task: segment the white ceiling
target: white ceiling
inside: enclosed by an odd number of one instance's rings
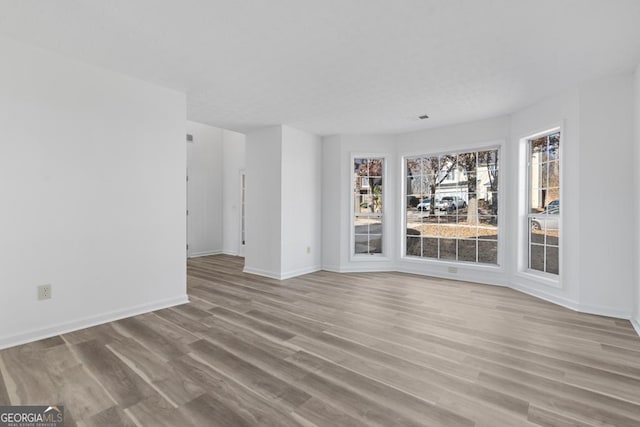
[[[640,62],[640,0],[175,0],[0,0],[0,34],[187,93],[188,119],[239,131],[282,123],[317,134],[401,132],[500,115],[514,111],[562,89],[602,75],[630,70]],[[429,114],[430,120],[417,120],[420,114]]]

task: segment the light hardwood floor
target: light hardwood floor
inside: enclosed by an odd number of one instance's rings
[[[281,282],[241,273],[243,259],[229,256],[214,256],[188,260],[188,284],[191,303],[0,351],[0,404],[65,404],[68,425],[210,426],[274,425],[362,426],[366,425],[495,426],[640,425],[640,339],[627,321],[576,313],[509,289],[395,273],[334,274],[324,271]]]

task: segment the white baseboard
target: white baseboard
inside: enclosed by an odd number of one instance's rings
[[[395,268],[391,267],[382,267],[360,266],[356,266],[342,267],[336,266],[324,265],[318,270],[321,270],[338,273],[350,273],[373,272],[394,272],[399,271]]]
[[[585,305],[561,296],[555,295],[520,284],[510,284],[511,288],[532,296],[578,312],[602,316],[624,319],[631,319],[631,312],[610,307]]]
[[[321,266],[317,265],[316,266],[306,267],[306,268],[285,272],[280,275],[282,280],[291,278],[319,271],[321,270]]]
[[[609,317],[632,320],[632,311],[622,310],[616,308],[578,304],[576,312],[577,311],[590,314]]]
[[[245,266],[243,270],[244,273],[252,274],[275,279],[280,280],[280,274],[276,272],[269,271],[255,268],[247,267]]]
[[[394,271],[398,272],[442,279],[455,280],[465,282],[476,283],[486,285],[505,287],[508,287],[508,285],[500,282],[498,279],[494,280],[486,279],[479,276],[474,276],[464,272],[454,273],[449,274],[436,271],[424,271],[424,269],[418,268],[413,268],[409,266],[398,266]]]
[[[638,335],[640,336],[640,323],[639,321],[635,319],[631,319],[631,323]]]
[[[222,250],[221,254],[232,256],[239,256],[239,253],[236,251]]]
[[[383,272],[387,271],[421,275],[428,277],[432,277],[455,280],[465,281],[482,284],[496,286],[508,287],[532,296],[569,309],[578,312],[623,319],[630,319],[640,336],[640,322],[632,319],[631,312],[610,307],[585,305],[561,296],[556,295],[523,284],[509,283],[502,283],[496,278],[484,278],[478,275],[464,274],[464,272],[456,274],[451,274],[435,271],[426,271],[422,268],[404,264],[399,264],[394,267],[373,269],[369,266],[363,267],[343,267],[332,265],[323,265],[322,270],[338,273],[361,272]]]
[[[61,323],[57,325],[32,330],[13,335],[0,338],[0,349],[7,348],[27,343],[94,326],[145,313],[170,307],[184,304],[190,302],[186,294],[178,297],[165,299],[131,307],[125,309],[112,311],[97,315],[86,317],[82,319]]]
[[[322,265],[321,270],[337,273],[338,273],[342,272],[339,266],[333,265]]]
[[[520,284],[513,284],[513,283],[509,286],[513,289],[529,295],[575,311],[579,311],[577,302],[563,297],[554,295],[535,288]]]
[[[376,272],[397,272],[398,270],[393,268],[383,267],[378,268],[364,267],[350,267],[346,268],[343,268],[341,272],[344,273],[355,273]]]
[[[283,273],[264,270],[255,268],[247,267],[243,268],[243,272],[247,273],[275,279],[279,280],[283,280],[318,271],[322,269],[319,265],[306,268],[284,272]]]
[[[206,256],[217,255],[221,254],[224,252],[221,250],[212,250],[214,251],[210,251],[194,252],[189,254],[189,258],[194,258]]]

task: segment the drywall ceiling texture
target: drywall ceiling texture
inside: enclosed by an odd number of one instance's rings
[[[498,116],[520,109],[571,85],[621,71],[631,71],[640,60],[640,1],[634,0],[492,0],[473,1],[429,0],[306,1],[192,0],[185,2],[146,0],[58,0],[49,2],[26,0],[0,3],[0,34],[48,48],[79,59],[187,93],[189,120],[243,132],[262,126],[284,124],[318,135],[409,131]],[[418,114],[430,114],[430,120],[417,120]]]

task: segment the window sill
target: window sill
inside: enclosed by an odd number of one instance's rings
[[[465,270],[474,270],[478,271],[481,270],[501,273],[505,271],[504,267],[498,264],[485,264],[451,260],[442,260],[423,258],[420,257],[400,256],[400,262],[406,262],[414,264],[447,267],[453,267]]]
[[[516,276],[518,277],[534,283],[552,287],[557,289],[561,289],[562,287],[561,279],[559,275],[552,275],[547,273],[537,272],[528,270],[516,272]]]
[[[375,254],[371,255],[365,254],[352,254],[350,257],[350,261],[357,262],[364,262],[371,261],[380,262],[391,261],[391,260],[388,256],[381,254]]]

